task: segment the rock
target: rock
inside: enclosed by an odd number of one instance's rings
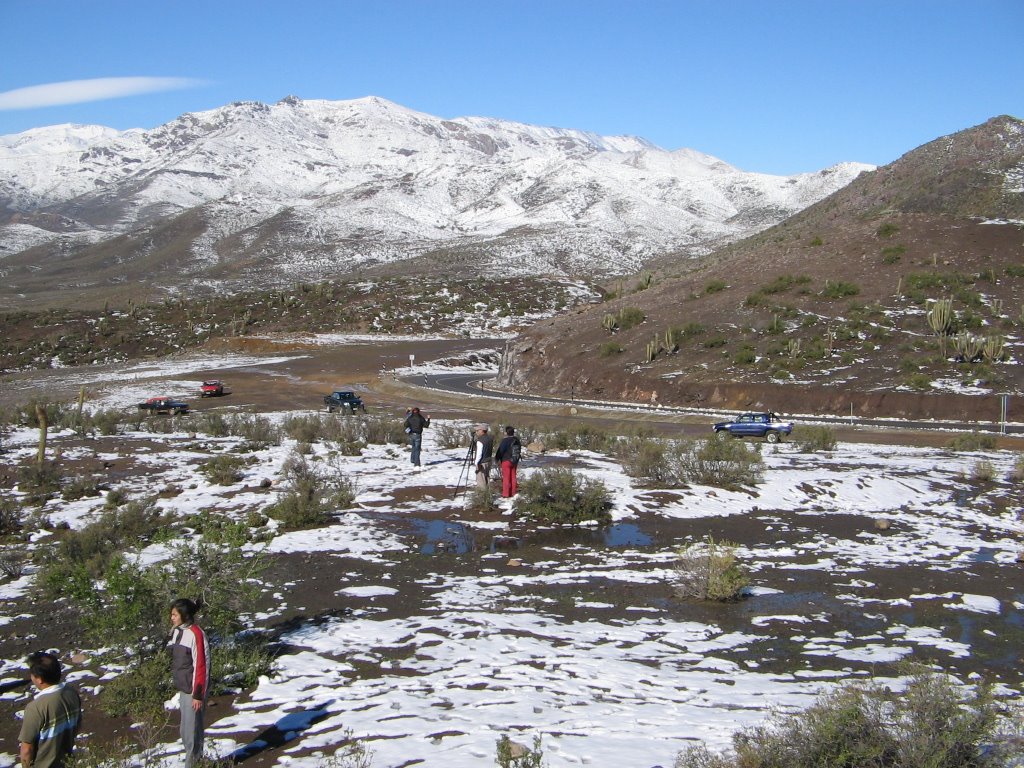
[[[528,747],[520,743],[510,740],[509,745],[509,755],[512,760],[518,760],[525,757],[530,751]]]
[[[270,488],[272,485],[272,481],[268,478],[264,478],[259,482],[259,487],[263,489]]]
[[[533,441],[526,446],[526,450],[531,453],[535,453],[542,454],[546,452],[546,447],[543,442],[537,441]]]
[[[874,527],[878,530],[882,531],[889,530],[891,526],[891,521],[887,518],[881,517],[875,519],[874,523]]]
[[[519,559],[510,559],[507,563],[508,566],[514,567],[518,567],[522,565],[522,561]]]
[[[78,652],[70,657],[70,661],[72,664],[79,665],[86,664],[89,660],[89,656],[84,653]]]

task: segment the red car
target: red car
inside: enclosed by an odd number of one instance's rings
[[[207,380],[202,382],[201,389],[201,397],[207,397],[220,396],[224,394],[225,390],[223,382],[219,380]]]

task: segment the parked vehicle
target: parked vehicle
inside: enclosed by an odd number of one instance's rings
[[[328,411],[332,413],[338,411],[345,413],[354,413],[358,410],[365,413],[366,409],[362,399],[353,392],[345,390],[337,390],[324,397],[324,403],[327,407]]]
[[[201,386],[201,397],[215,397],[225,395],[225,385],[220,379],[204,380]]]
[[[762,438],[770,443],[777,443],[781,441],[784,435],[790,435],[793,428],[792,422],[782,420],[775,412],[753,412],[743,414],[733,421],[720,422],[713,425],[713,429],[717,437],[755,437]]]
[[[162,396],[149,398],[144,402],[138,404],[139,409],[155,414],[167,414],[178,415],[187,413],[189,409],[188,403],[168,397]]]

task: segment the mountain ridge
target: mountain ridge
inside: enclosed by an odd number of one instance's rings
[[[1024,183],[1024,120],[1002,115],[975,127],[936,139],[869,173],[775,226],[725,246],[695,263],[667,255],[644,290],[619,288],[614,300],[536,325],[508,345],[498,378],[510,389],[544,392],[574,391],[578,396],[800,412],[954,418],[948,408],[968,408],[963,401],[985,402],[984,419],[997,417],[999,402],[994,393],[1024,394]],[[931,327],[929,314],[938,301],[949,301],[950,323],[940,334]],[[967,351],[984,342],[992,352]]]
[[[107,288],[147,280],[149,267],[132,269],[147,262],[155,239],[163,241],[163,256],[173,259],[179,276],[165,275],[160,289],[167,293],[325,279],[415,259],[426,268],[445,269],[447,257],[481,271],[594,277],[634,272],[650,259],[671,250],[697,254],[775,223],[841,187],[870,166],[847,162],[819,172],[785,177],[743,172],[695,149],[664,150],[637,136],[610,136],[481,117],[442,119],[374,97],[339,102],[288,97],[272,105],[243,101],[205,112],[188,113],[156,129],[116,132],[96,126],[65,126],[0,137],[0,267],[11,288],[3,300],[14,303],[19,292],[38,300],[54,295],[50,270],[78,267],[97,297]]]

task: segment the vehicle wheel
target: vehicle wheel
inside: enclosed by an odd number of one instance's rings
[[[767,442],[773,444],[777,443],[781,441],[781,434],[775,431],[770,431],[766,433],[765,438]]]
[[[715,433],[715,437],[720,440],[724,440],[730,438],[730,433],[726,430],[717,430]]]

